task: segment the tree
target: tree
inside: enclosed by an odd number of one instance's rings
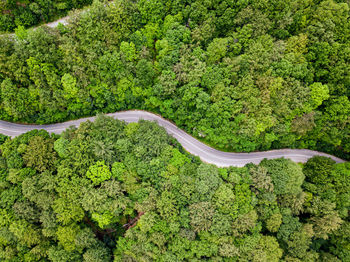
[[[70,14],[70,22],[57,28],[40,27],[30,31],[18,26],[17,36],[3,35],[0,40],[0,118],[4,120],[43,124],[74,119],[85,116],[137,108],[159,113],[204,142],[227,151],[244,152],[282,148],[308,148],[332,153],[346,159],[350,150],[349,56],[349,5],[340,1],[257,1],[218,1],[119,0],[111,2],[95,1],[87,10]],[[114,260],[173,261],[237,261],[349,261],[349,225],[348,221],[350,164],[315,157],[303,165],[285,159],[265,160],[258,165],[250,164],[242,168],[218,168],[188,154],[162,127],[147,121],[129,124],[99,115],[94,122],[83,122],[79,128],[69,128],[60,137],[43,131],[32,131],[15,138],[0,138],[0,261],[107,261]],[[91,0],[33,1],[0,1],[0,29],[13,30],[19,25],[26,26],[61,15],[71,8],[88,4]]]
[[[278,261],[282,258],[283,252],[275,238],[271,236],[262,236],[259,242],[259,244],[257,248],[254,252],[253,262],[254,261]]]
[[[310,86],[311,92],[311,104],[312,108],[315,108],[321,105],[323,101],[328,99],[329,97],[329,90],[327,86],[320,83],[315,82]]]
[[[233,187],[229,184],[223,184],[219,186],[219,187],[216,191],[213,197],[214,202],[215,200],[215,205],[218,211],[223,212],[221,213],[235,215],[237,211],[234,206],[235,196],[233,189]]]
[[[276,195],[283,194],[297,194],[301,192],[301,186],[304,179],[304,175],[300,166],[288,159],[281,158],[279,159],[270,160],[264,159],[260,164],[261,166],[267,169],[268,173],[270,176],[274,185],[274,191]]]
[[[111,178],[112,174],[110,171],[109,167],[105,165],[103,161],[97,161],[94,165],[90,166],[88,172],[87,170],[86,176],[90,179],[91,179],[94,185],[98,185],[102,183],[102,182]]]
[[[274,213],[266,222],[266,228],[271,232],[278,232],[278,230],[280,226],[282,223],[282,215],[279,213]]]
[[[212,165],[205,164],[202,164],[198,167],[197,172],[197,177],[196,188],[202,199],[210,199],[214,194],[216,189],[218,188],[222,181],[218,174],[218,169]]]
[[[9,227],[9,229],[19,241],[23,244],[28,247],[32,247],[37,244],[39,244],[41,240],[41,236],[39,230],[38,230],[31,224],[24,220],[15,220],[17,221],[12,221],[12,222]]]
[[[51,139],[46,139],[40,136],[33,136],[30,140],[25,152],[23,156],[23,160],[28,167],[34,167],[37,171],[42,172],[46,170],[51,170],[53,167],[57,157],[56,153],[53,148],[54,148],[54,141]]]
[[[76,252],[70,252],[63,249],[63,247],[55,246],[51,246],[48,250],[48,257],[51,261],[56,262],[64,261],[65,262],[72,261],[76,262],[81,261],[81,256]]]
[[[72,225],[61,227],[63,226],[59,226],[57,230],[57,238],[60,244],[63,246],[64,250],[69,251],[74,251],[76,248],[75,242],[74,241],[79,230],[79,226],[75,224],[70,224]]]
[[[321,156],[316,156],[308,160],[303,169],[303,173],[305,174],[306,178],[306,180],[311,182],[315,184],[326,184],[331,183],[333,182],[332,171],[334,167],[335,163],[335,161],[329,158]]]
[[[57,153],[60,156],[58,157],[64,158],[68,157],[67,147],[69,143],[70,142],[66,139],[62,137],[61,138],[56,140],[54,143],[54,149]]]
[[[312,226],[307,224],[305,226],[302,230],[292,233],[287,243],[288,247],[288,253],[293,257],[298,258],[302,260],[307,258],[306,257],[308,256],[309,248],[311,244],[313,235],[312,233],[313,233],[312,227],[309,228],[312,230],[307,231],[306,228],[308,226]]]
[[[169,192],[165,191],[163,191],[158,201],[157,202],[157,207],[162,218],[168,221],[175,219],[178,215],[178,211],[176,208],[176,199],[174,195]]]
[[[208,58],[208,62],[209,64],[217,62],[222,58],[226,56],[227,48],[229,43],[229,39],[227,38],[215,38],[208,46],[207,50]]]
[[[209,229],[212,223],[212,220],[214,213],[215,210],[209,202],[200,202],[198,203],[192,204],[189,208],[190,215],[191,221],[190,223],[192,228],[195,232],[206,231]]]
[[[105,262],[110,261],[111,258],[108,249],[101,246],[97,246],[87,250],[83,255],[84,261],[89,262],[95,262],[93,261],[100,262]]]
[[[66,73],[62,76],[61,81],[63,88],[65,99],[76,98],[78,91],[78,89],[76,85],[76,79],[71,75]]]
[[[238,216],[233,223],[232,227],[233,235],[237,237],[246,235],[248,231],[252,232],[255,229],[258,217],[258,216],[255,210],[253,210],[248,213],[241,215]]]
[[[328,239],[329,235],[330,234],[340,228],[342,221],[337,212],[330,212],[330,213],[323,215],[325,216],[312,217],[311,220],[314,224],[314,228],[315,234],[316,237],[324,239]]]
[[[253,182],[253,186],[257,188],[259,191],[266,192],[273,192],[274,188],[274,185],[273,185],[271,176],[268,175],[268,170],[262,166],[258,165],[260,166],[255,166],[250,169],[249,172],[251,173]]]
[[[67,197],[65,198],[58,198],[54,203],[52,207],[57,217],[57,221],[61,222],[64,225],[68,225],[73,222],[78,222],[82,220],[84,216],[84,211],[79,204],[75,203],[74,203]]]
[[[24,40],[26,39],[28,35],[27,31],[24,26],[20,25],[15,29],[15,31],[16,37],[20,40]]]
[[[32,113],[32,108],[31,98],[28,89],[24,88],[20,88],[16,87],[14,83],[8,78],[7,78],[1,82],[1,98],[2,106],[7,114],[17,120],[23,118],[25,118]]]

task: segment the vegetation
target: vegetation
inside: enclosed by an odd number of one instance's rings
[[[350,261],[349,236],[350,163],[335,164],[333,160],[323,157],[313,157],[303,167],[287,159],[265,160],[259,165],[250,164],[243,168],[220,168],[201,162],[196,158],[184,152],[181,146],[160,127],[154,123],[145,121],[128,125],[112,118],[100,117],[94,123],[84,122],[78,129],[72,128],[64,132],[62,136],[50,135],[45,131],[31,131],[13,139],[1,140],[0,175],[0,261],[7,261],[165,261],[197,261],[201,260],[222,261]]]
[[[349,1],[329,0],[222,1],[218,0],[116,0],[109,4],[105,1],[95,0],[88,11],[72,14],[69,25],[53,28],[43,27],[28,31],[24,28],[48,21],[65,14],[70,9],[90,4],[91,0],[29,1],[6,1],[0,3],[0,31],[15,31],[15,35],[0,36],[0,119],[34,123],[53,123],[95,114],[128,109],[143,109],[159,113],[190,133],[210,144],[226,150],[250,151],[284,147],[317,149],[348,158],[350,150],[350,36]],[[255,262],[350,261],[350,166],[349,162],[338,164],[326,157],[314,157],[303,165],[285,159],[263,160],[259,165],[249,164],[242,168],[220,168],[204,163],[188,153],[157,124],[145,121],[129,124],[100,115],[95,122],[85,122],[78,128],[69,128],[61,136],[35,130],[12,139],[0,134],[0,260],[9,262],[24,261],[88,261],[251,261]]]
[[[111,112],[128,109],[143,109],[159,113],[190,133],[210,144],[222,149],[236,151],[251,151],[285,147],[319,149],[348,159],[350,148],[350,104],[349,100],[350,70],[350,40],[349,7],[348,1],[335,0],[313,1],[296,1],[288,0],[266,1],[257,0],[247,1],[192,0],[182,1],[154,0],[146,1],[117,0],[109,5],[96,0],[88,11],[72,16],[70,25],[52,29],[43,27],[33,31],[17,30],[16,41],[10,36],[0,38],[0,118],[4,120],[43,123],[57,122],[103,112]]]
[[[69,10],[76,8],[80,8],[84,6],[92,3],[92,0],[24,0],[0,0],[0,32],[10,32],[19,26],[28,27],[42,23],[46,23],[63,16],[66,15]]]

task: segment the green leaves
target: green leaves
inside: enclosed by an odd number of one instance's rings
[[[341,154],[349,152],[349,122],[347,117],[349,76],[349,39],[348,3],[327,1],[293,4],[281,1],[260,3],[243,1],[238,3],[223,1],[219,3],[195,1],[190,2],[161,0],[143,1],[118,0],[107,4],[97,1],[84,12],[71,14],[71,23],[62,30],[39,28],[20,33],[21,27],[17,30],[21,41],[13,41],[5,35],[0,41],[0,80],[1,84],[0,117],[8,120],[43,123],[56,122],[98,113],[138,108],[158,112],[192,134],[219,148],[234,151],[251,151],[287,147],[307,148]],[[4,7],[0,25],[15,16],[22,25],[34,19],[50,18],[48,7],[59,12],[91,2],[82,0],[75,3],[66,0],[57,4],[45,2],[45,7],[37,1],[25,6]],[[19,8],[24,17],[9,12],[14,8]],[[105,162],[111,165],[111,160],[106,156]]]
[[[15,29],[15,31],[16,37],[20,40],[24,40],[26,39],[28,35],[27,31],[24,26],[20,25]]]
[[[75,245],[75,238],[79,230],[79,229],[78,225],[74,224],[71,224],[71,225],[63,227],[58,227],[57,234],[57,238],[59,242],[63,247],[66,251],[71,251],[75,250],[76,246]]]
[[[45,27],[27,31],[21,26],[16,30],[17,42],[6,36],[0,37],[0,119],[42,123],[54,122],[104,112],[139,108],[159,112],[192,134],[215,146],[234,151],[250,151],[287,147],[316,148],[345,155],[350,151],[349,114],[349,5],[343,1],[216,1],[119,0],[108,3],[97,1],[86,11],[71,16],[72,23],[58,30]],[[58,140],[43,132],[34,131],[13,140],[1,138],[0,175],[0,260],[39,261],[128,261],[140,259],[147,261],[209,260],[278,261],[348,260],[349,165],[322,158],[311,159],[303,168],[287,159],[265,160],[258,166],[222,169],[193,160],[156,124],[143,121],[130,125],[105,117],[98,117],[94,123],[84,123],[80,128],[67,131]],[[91,2],[87,0],[54,2],[49,0],[9,6],[5,3],[0,4],[0,30],[13,30],[17,25],[30,25]]]
[[[86,176],[92,181],[94,185],[98,185],[102,183],[102,182],[111,178],[112,174],[110,171],[109,167],[104,164],[104,161],[97,161],[94,165],[90,166],[88,172],[87,170]]]
[[[208,63],[211,64],[217,62],[219,62],[220,59],[226,56],[226,54],[228,47],[229,39],[225,38],[215,38],[208,46],[207,51],[208,59]]]
[[[213,217],[214,213],[214,209],[210,202],[200,202],[198,203],[192,204],[189,208],[190,215],[191,221],[191,226],[195,232],[206,231],[211,227]]]
[[[84,215],[84,211],[81,206],[77,203],[72,201],[73,200],[67,197],[66,197],[64,198],[58,198],[54,203],[52,207],[55,213],[56,213],[57,221],[63,224],[64,225],[68,225],[73,222],[79,222],[83,219]]]
[[[104,228],[109,225],[113,222],[114,215],[109,212],[105,212],[102,214],[96,213],[92,213],[92,219],[97,222],[97,223],[100,228]]]
[[[329,97],[329,90],[327,86],[320,83],[314,83],[310,86],[311,92],[311,105],[314,109],[315,108],[321,105],[323,101],[328,99]]]
[[[265,159],[261,162],[261,166],[265,167],[268,173],[271,177],[272,181],[274,185],[274,191],[276,195],[283,194],[298,194],[301,190],[301,186],[304,180],[304,175],[300,166],[288,159],[280,158],[282,159],[270,160]]]
[[[237,212],[237,206],[233,205],[233,204],[235,200],[235,195],[233,189],[232,191],[232,186],[229,185],[231,184],[223,184],[219,186],[219,187],[216,191],[213,197],[215,204],[216,208],[221,212],[225,214],[229,214],[232,216],[236,216]]]
[[[65,97],[69,99],[70,98],[76,97],[78,92],[78,88],[76,86],[76,80],[72,75],[68,74],[64,74],[61,79],[61,81],[65,95]]]
[[[134,43],[132,41],[131,43],[125,42],[121,42],[120,49],[120,51],[122,55],[126,61],[127,62],[133,62],[137,57],[137,56]]]
[[[66,158],[68,156],[67,147],[69,143],[70,142],[66,139],[62,137],[58,139],[54,142],[54,149],[58,154],[61,158]]]
[[[46,139],[40,136],[33,136],[30,140],[25,152],[23,156],[23,160],[28,167],[32,167],[41,172],[46,170],[50,170],[53,166],[56,159],[56,153],[53,149],[54,145],[54,141],[51,139]]]
[[[58,1],[53,1],[49,0],[45,2],[35,0],[30,2],[20,2],[16,3],[9,1],[3,1],[0,5],[0,31],[5,31],[10,32],[15,30],[16,34],[23,36],[22,31],[26,27],[35,26],[41,23],[45,23],[66,15],[68,11],[72,9],[79,8],[92,3],[92,0],[82,0],[74,1],[70,0]],[[17,25],[17,29],[15,28]]]
[[[264,261],[279,261],[283,256],[291,260],[305,260],[317,256],[346,258],[347,220],[349,205],[348,163],[335,164],[333,160],[322,157],[311,158],[303,167],[286,159],[263,160],[258,166],[251,164],[243,168],[220,168],[194,160],[173,142],[162,128],[155,123],[144,121],[127,125],[109,117],[98,116],[94,122],[86,122],[76,129],[69,129],[59,137],[50,138],[49,133],[33,131],[1,144],[2,159],[0,183],[0,259],[11,259],[23,256],[25,260],[49,259],[53,261],[110,261],[112,252],[117,260],[141,257],[149,259],[198,260],[219,258]]]
[[[335,163],[335,161],[329,158],[324,157],[320,156],[316,156],[308,160],[308,161],[303,168],[303,172],[306,176],[306,180],[311,182],[315,184],[325,184],[332,183],[334,177],[332,173]]]

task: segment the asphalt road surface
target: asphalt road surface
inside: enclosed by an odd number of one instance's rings
[[[128,123],[133,122],[137,122],[141,119],[152,121],[156,121],[160,126],[164,127],[167,132],[179,141],[184,148],[190,153],[194,155],[199,156],[202,161],[222,167],[233,166],[241,167],[249,163],[253,163],[257,164],[265,158],[270,159],[285,157],[297,162],[305,162],[310,158],[316,155],[329,157],[340,163],[345,161],[343,160],[325,153],[303,149],[283,149],[260,152],[244,153],[237,153],[223,152],[212,148],[204,144],[185,132],[169,121],[159,116],[149,112],[137,110],[132,110],[130,111],[126,111],[107,114],[108,115]],[[59,134],[69,127],[74,126],[78,127],[80,123],[88,120],[93,121],[96,117],[89,117],[76,120],[48,125],[28,125],[18,124],[2,121],[0,119],[0,133],[13,137],[34,129],[43,129],[51,133],[55,133]]]
[[[67,20],[69,19],[69,16],[65,16],[67,17],[64,17],[60,19],[53,22],[47,23],[46,26],[53,28],[58,26],[59,22],[60,23],[64,25],[68,24]]]

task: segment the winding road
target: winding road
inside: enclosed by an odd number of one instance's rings
[[[129,123],[132,122],[137,122],[141,119],[152,121],[156,121],[160,126],[164,127],[167,132],[179,141],[180,144],[190,153],[194,155],[199,156],[202,161],[222,167],[234,166],[241,167],[249,163],[253,163],[257,164],[265,158],[271,159],[285,157],[297,162],[305,162],[310,158],[316,155],[330,157],[338,163],[345,162],[344,160],[325,153],[303,149],[283,149],[260,152],[244,153],[237,153],[223,152],[212,148],[204,144],[185,132],[169,121],[155,114],[146,111],[136,110],[129,110],[131,111],[126,111],[107,114],[107,115]],[[95,116],[56,124],[44,125],[30,125],[18,124],[2,121],[0,119],[0,133],[13,137],[34,129],[43,129],[51,133],[59,134],[69,127],[74,126],[78,127],[83,122],[89,120],[94,122]]]
[[[253,163],[257,164],[265,158],[271,159],[285,157],[297,162],[305,162],[310,158],[316,155],[330,157],[338,163],[345,162],[344,160],[328,154],[320,152],[304,149],[290,149],[272,150],[263,152],[241,153],[237,153],[223,152],[212,148],[204,144],[185,132],[169,121],[159,116],[149,112],[137,110],[132,110],[130,111],[118,112],[109,114],[108,115],[126,122],[137,122],[141,119],[152,121],[156,121],[160,126],[164,127],[167,132],[179,141],[184,148],[190,153],[194,155],[199,156],[202,161],[222,167],[234,166],[241,167],[249,163]],[[14,137],[34,129],[43,129],[51,133],[55,133],[59,134],[69,127],[74,126],[78,127],[80,123],[88,120],[93,121],[96,117],[89,117],[71,121],[48,125],[25,125],[12,123],[0,120],[0,133],[13,137]],[[67,24],[68,16],[47,24],[48,27],[55,27],[60,23]]]

